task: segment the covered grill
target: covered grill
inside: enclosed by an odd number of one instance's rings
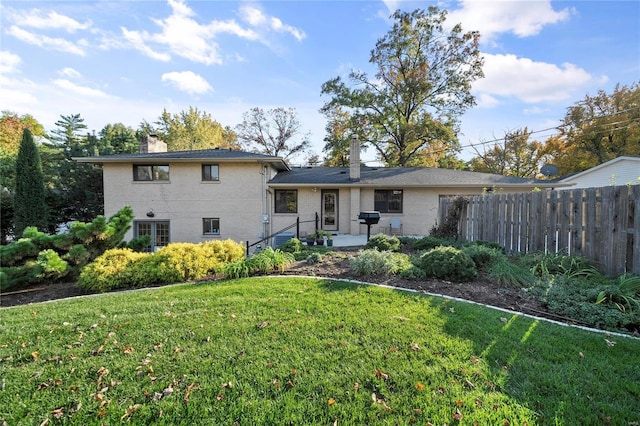
[[[367,241],[369,241],[370,235],[370,231],[371,225],[378,224],[380,217],[380,211],[361,211],[358,216],[358,222],[367,225]]]

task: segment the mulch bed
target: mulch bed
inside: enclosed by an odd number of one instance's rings
[[[356,249],[347,248],[330,252],[323,256],[323,262],[315,264],[309,264],[304,260],[298,261],[282,275],[314,276],[335,279],[360,281],[394,287],[410,289],[423,292],[444,295],[542,317],[577,324],[575,321],[549,313],[539,300],[520,289],[504,287],[485,279],[462,283],[451,282],[437,279],[411,280],[393,276],[355,276],[350,270],[350,258],[358,253]],[[61,282],[59,283],[43,284],[32,287],[16,288],[0,294],[0,307],[6,307],[47,301],[79,296],[85,294],[74,282]]]

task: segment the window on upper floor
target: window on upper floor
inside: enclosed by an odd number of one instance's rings
[[[275,190],[275,213],[297,213],[297,190]]]
[[[133,177],[134,181],[169,181],[169,165],[133,165]]]
[[[375,197],[374,205],[374,209],[382,213],[402,213],[403,205],[403,190],[375,190],[374,199]]]
[[[203,218],[203,235],[220,235],[220,219],[218,218]]]
[[[202,164],[202,181],[219,181],[219,164]]]

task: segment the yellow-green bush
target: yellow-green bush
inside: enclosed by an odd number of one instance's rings
[[[139,253],[127,248],[112,249],[106,252],[82,270],[79,281],[79,287],[94,291],[105,291],[121,288],[134,288],[152,285],[173,283],[201,279],[221,271],[225,264],[244,258],[244,246],[231,240],[224,241],[212,241],[198,244],[186,243],[173,243],[152,254]]]
[[[114,248],[106,251],[92,262],[83,268],[78,280],[78,286],[84,290],[103,292],[120,288],[132,288],[137,286],[141,286],[141,283],[133,283],[131,279],[136,273],[136,265],[141,259],[151,256],[151,254],[135,252],[130,249],[124,248]]]

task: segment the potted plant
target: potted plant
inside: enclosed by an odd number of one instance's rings
[[[324,244],[324,236],[325,232],[322,230],[320,229],[316,231],[315,236],[315,241],[318,246],[323,246]]]
[[[329,247],[333,246],[332,234],[327,232],[327,246],[329,246]]]
[[[306,236],[306,242],[308,246],[313,246],[315,243],[316,239],[316,235],[315,233],[311,233]]]

